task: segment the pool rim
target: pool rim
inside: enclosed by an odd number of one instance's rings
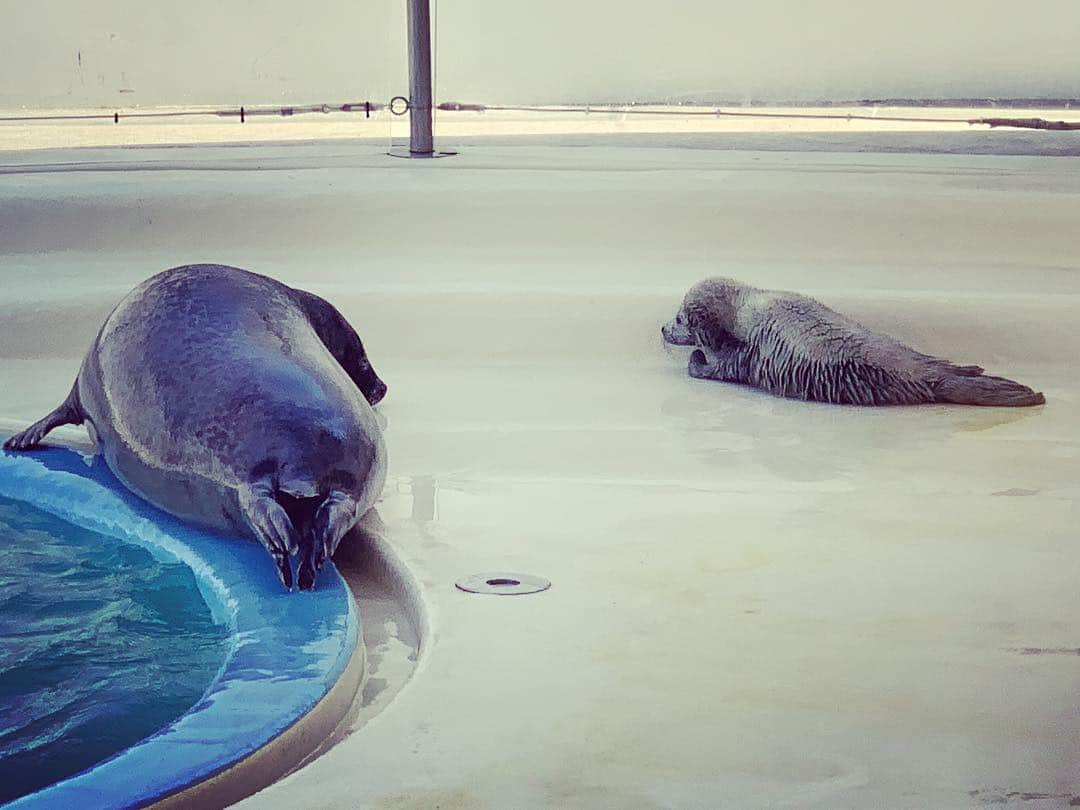
[[[201,595],[216,619],[227,625],[229,649],[221,666],[198,702],[176,720],[123,750],[81,772],[11,801],[9,808],[68,807],[80,803],[114,807],[218,805],[236,801],[274,782],[314,753],[346,717],[367,673],[359,617],[352,593],[332,563],[323,570],[314,593],[285,593],[259,545],[251,541],[222,537],[181,522],[134,496],[113,476],[100,456],[55,446],[24,453],[0,451],[0,495],[23,501],[72,524],[138,545],[160,559],[182,563],[192,570]],[[273,656],[274,643],[295,645],[299,637],[311,650],[322,649],[298,671],[274,669],[273,681],[289,685],[288,702],[258,700],[258,682],[246,668],[255,654]],[[260,609],[267,599],[288,607],[292,626],[271,625]],[[314,614],[321,621],[308,623]]]

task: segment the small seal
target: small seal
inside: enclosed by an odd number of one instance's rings
[[[293,577],[289,556],[299,554],[297,581],[301,590],[313,587],[316,575],[358,518],[374,504],[386,478],[386,450],[373,407],[385,395],[386,387],[372,368],[358,334],[332,305],[319,297],[236,267],[201,264],[171,268],[145,281],[124,298],[109,315],[90,348],[69,396],[59,407],[4,444],[10,450],[32,449],[56,425],[84,423],[111,470],[134,492],[167,512],[224,533],[257,538],[274,559],[282,583],[291,590]]]
[[[696,347],[689,360],[688,371],[691,377],[740,383],[758,387],[779,396],[830,403],[861,405],[898,405],[932,403],[1005,406],[1043,405],[1044,395],[1006,378],[984,376],[982,367],[960,365],[918,352],[885,335],[875,333],[813,299],[796,293],[758,289],[727,278],[710,278],[690,288],[677,315],[661,329],[665,342]]]

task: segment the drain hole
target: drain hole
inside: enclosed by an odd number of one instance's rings
[[[528,594],[543,591],[551,587],[550,581],[544,578],[523,573],[500,571],[488,571],[461,578],[454,583],[458,589],[471,593],[490,594],[507,596]]]

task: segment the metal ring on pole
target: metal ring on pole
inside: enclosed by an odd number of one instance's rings
[[[394,96],[389,103],[389,108],[392,114],[398,116],[402,116],[409,112],[410,106],[409,100],[403,96]],[[400,110],[394,106],[399,100],[404,106]]]

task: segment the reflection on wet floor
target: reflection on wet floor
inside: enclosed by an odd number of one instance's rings
[[[436,495],[437,491],[436,480],[433,476],[416,476],[411,479],[411,491],[413,499],[412,520],[421,525],[436,519]]]
[[[383,710],[408,681],[416,667],[421,640],[416,620],[409,612],[406,601],[394,587],[395,579],[385,566],[385,559],[379,549],[384,547],[387,528],[379,517],[377,510],[371,510],[343,540],[333,560],[355,596],[360,617],[366,656],[366,675],[364,684],[349,713],[331,736],[300,767],[320,756]]]
[[[788,482],[820,482],[845,479],[874,470],[905,468],[916,470],[927,463],[927,452],[931,455],[959,434],[991,430],[1041,417],[1040,408],[969,408],[941,405],[881,408],[842,406],[782,399],[747,387],[702,380],[693,391],[664,399],[660,412],[684,438],[688,452],[706,464],[722,466],[729,472],[734,468],[762,469]]]

